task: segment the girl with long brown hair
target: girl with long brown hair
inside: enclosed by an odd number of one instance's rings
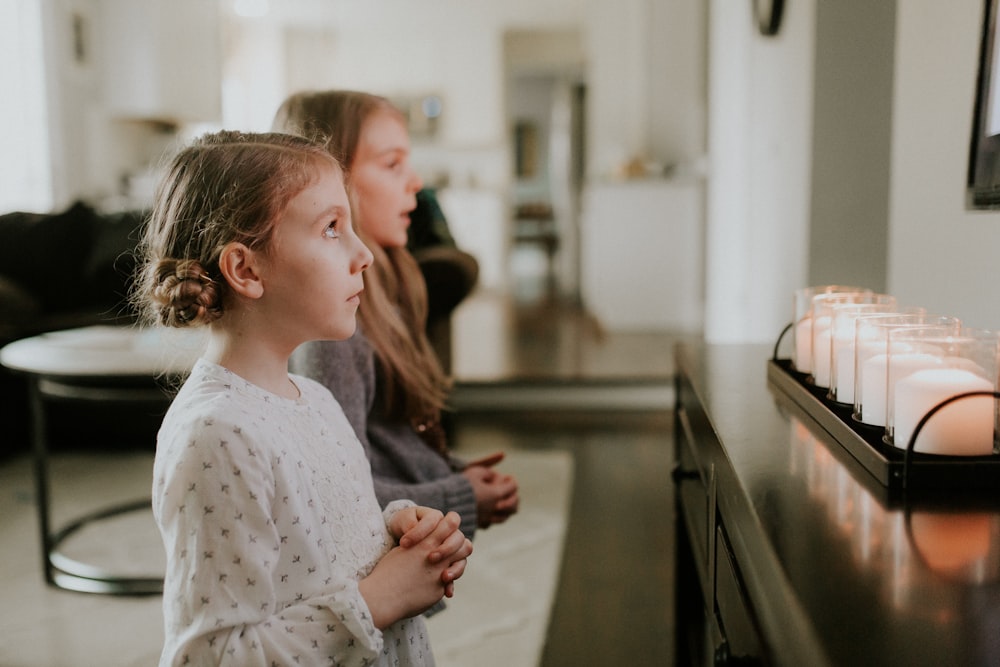
[[[503,456],[501,452],[471,464],[451,456],[441,423],[451,385],[426,335],[428,293],[417,263],[406,247],[408,226],[422,182],[410,164],[410,141],[404,117],[386,98],[357,91],[318,91],[293,94],[283,102],[273,123],[276,130],[299,133],[321,142],[345,167],[358,231],[374,254],[373,266],[366,274],[366,288],[359,311],[359,331],[346,342],[313,342],[299,349],[292,357],[292,369],[321,381],[336,395],[369,454],[377,495],[383,504],[403,497],[443,511],[458,511],[465,535],[505,520],[518,509],[517,480],[494,469]]]

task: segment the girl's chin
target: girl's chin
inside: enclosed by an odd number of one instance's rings
[[[349,324],[345,323],[339,325],[326,332],[328,334],[322,339],[325,340],[340,341],[349,339],[355,333],[357,325],[356,320],[352,320]]]
[[[383,239],[380,244],[384,249],[393,248],[402,248],[406,247],[408,240],[407,236],[404,232],[403,236]]]
[[[386,230],[381,230],[381,233],[371,234],[367,234],[367,241],[372,244],[376,244],[379,247],[385,249],[406,247],[408,240],[408,232],[406,227],[400,229]]]
[[[410,221],[406,219],[397,231],[391,234],[388,240],[392,242],[387,246],[396,247],[405,247],[408,242],[408,229],[410,225]]]

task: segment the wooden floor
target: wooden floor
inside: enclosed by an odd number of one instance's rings
[[[672,412],[668,409],[639,411],[549,410],[535,408],[497,412],[460,412],[456,418],[455,438],[474,438],[493,428],[527,448],[564,449],[574,454],[574,490],[560,579],[541,667],[571,667],[673,664],[673,507],[670,465],[673,448]],[[534,290],[530,289],[509,296],[477,293],[456,313],[455,372],[457,381],[492,382],[498,386],[526,379],[563,387],[605,381],[670,382],[673,373],[672,346],[685,335],[611,332],[588,316],[583,310],[542,290]]]
[[[572,506],[564,550],[564,559],[541,667],[571,667],[637,665],[672,665],[672,607],[673,545],[672,493],[669,474],[672,443],[670,413],[596,414],[566,413],[556,414],[534,411],[521,414],[491,415],[462,415],[457,421],[456,438],[474,437],[485,429],[500,430],[526,448],[563,449],[572,453],[575,461]]]

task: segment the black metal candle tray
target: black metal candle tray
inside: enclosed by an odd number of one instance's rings
[[[1000,456],[953,456],[910,453],[908,462],[906,452],[883,441],[884,428],[861,424],[852,417],[853,407],[827,399],[827,390],[816,387],[804,375],[793,370],[789,359],[772,358],[768,362],[768,388],[784,403],[795,407],[797,412],[822,430],[857,464],[881,486],[883,493],[875,493],[887,502],[918,499],[934,504],[936,500],[952,505],[964,498],[971,505],[1000,505]]]

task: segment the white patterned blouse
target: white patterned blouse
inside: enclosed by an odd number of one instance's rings
[[[330,391],[310,379],[292,376],[302,395],[296,400],[282,398],[248,382],[222,367],[199,359],[169,409],[159,432],[154,470],[153,508],[168,557],[164,589],[165,642],[160,665],[434,665],[428,637],[421,616],[401,621],[380,632],[373,623],[357,584],[395,543],[386,527],[388,517],[407,503],[392,505],[382,512],[375,497],[369,464],[358,440]]]

